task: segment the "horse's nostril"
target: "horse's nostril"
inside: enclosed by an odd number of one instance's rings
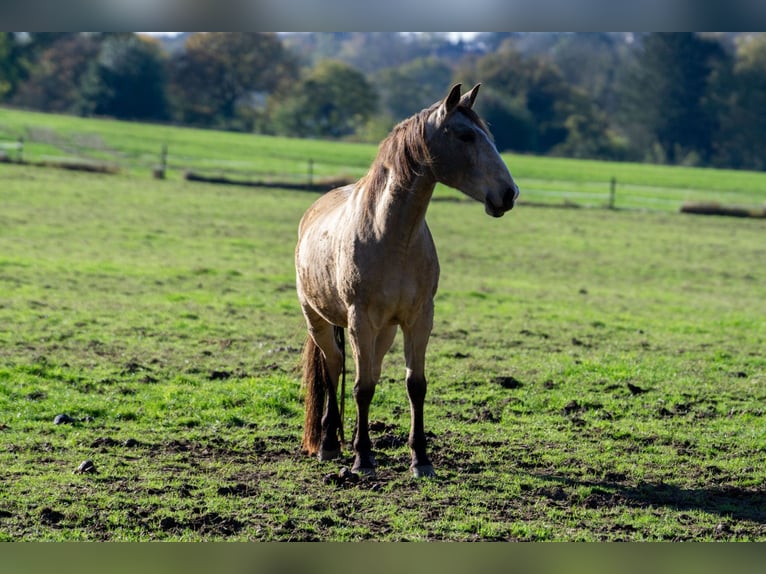
[[[503,204],[504,208],[509,209],[513,207],[517,196],[518,196],[518,189],[516,187],[507,189],[503,197]]]

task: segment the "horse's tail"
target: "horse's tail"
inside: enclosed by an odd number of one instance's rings
[[[321,445],[322,421],[328,389],[334,391],[324,355],[311,336],[308,336],[303,350],[302,361],[303,370],[302,379],[302,384],[305,394],[305,415],[302,448],[312,456],[319,452]],[[334,330],[335,338],[340,347],[342,355],[341,392],[341,399],[339,429],[340,439],[343,443],[343,421],[345,397],[345,338],[343,328],[335,326]]]

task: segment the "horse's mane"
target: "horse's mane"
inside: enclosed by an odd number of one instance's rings
[[[365,196],[365,210],[370,211],[385,187],[391,174],[395,177],[394,185],[406,185],[415,177],[422,175],[424,168],[428,168],[432,161],[425,135],[426,122],[431,114],[438,106],[438,102],[397,124],[379,146],[377,155],[366,175],[357,182],[357,188],[362,189]],[[465,115],[491,138],[487,125],[471,108],[461,105],[455,111]]]

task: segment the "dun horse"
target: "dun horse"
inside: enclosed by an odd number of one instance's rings
[[[407,389],[411,414],[409,442],[414,477],[434,477],[434,469],[428,456],[423,413],[426,393],[425,354],[433,323],[434,299],[439,276],[439,265],[433,240],[424,217],[437,182],[450,186],[481,202],[487,214],[498,218],[513,207],[519,191],[493,142],[487,126],[472,109],[480,85],[460,97],[460,84],[454,86],[445,98],[400,123],[380,145],[378,154],[367,174],[356,183],[327,192],[312,205],[301,219],[295,257],[298,297],[309,329],[303,355],[303,382],[306,392],[303,449],[325,461],[341,456],[343,394],[338,408],[337,388],[344,361],[343,328],[347,328],[355,362],[355,379],[353,391],[357,412],[353,446],[355,457],[352,471],[362,474],[375,474],[375,465],[368,427],[369,410],[385,353],[391,348],[398,326],[403,331]]]

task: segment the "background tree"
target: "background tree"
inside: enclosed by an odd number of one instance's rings
[[[626,161],[634,158],[626,139],[617,134],[610,126],[607,115],[595,107],[590,107],[589,113],[583,114],[575,112],[568,116],[564,124],[567,131],[566,140],[552,149],[551,154],[565,157],[580,158],[591,158]]]
[[[381,109],[390,116],[393,121],[397,122],[428,106],[446,95],[451,83],[453,72],[452,68],[444,61],[434,57],[424,57],[415,59],[399,67],[386,68],[377,73],[374,80],[375,85],[381,100]]]
[[[611,114],[616,110],[615,85],[616,74],[630,50],[632,35],[599,32],[597,33],[573,33],[556,35],[557,42],[550,47],[550,60],[559,70],[565,82],[586,92],[597,106],[606,113]]]
[[[704,163],[711,157],[715,135],[718,129],[717,115],[711,105],[711,84],[715,71],[729,65],[728,57],[720,42],[692,33],[655,33],[641,38],[641,44],[620,86],[622,109],[621,119],[634,142],[648,148],[655,143],[662,155],[658,159],[673,163],[681,161],[692,152]]]
[[[578,154],[585,157],[595,149],[609,149],[602,146],[574,151],[576,147],[586,142],[582,136],[570,138],[570,131],[576,127],[580,128],[591,122],[591,132],[597,128],[605,131],[607,123],[594,115],[596,110],[588,94],[566,82],[561,73],[548,57],[542,55],[524,56],[515,47],[515,37],[507,37],[496,51],[481,57],[467,59],[457,68],[456,77],[469,78],[471,83],[479,79],[490,89],[478,100],[477,109],[487,120],[490,125],[499,149],[529,153],[546,154],[556,149]],[[577,120],[568,120],[573,115],[578,116]]]
[[[183,123],[239,129],[252,129],[257,120],[252,113],[266,97],[283,83],[288,83],[297,77],[297,58],[285,48],[277,36],[270,33],[198,33],[189,37],[184,50],[172,59],[170,92],[177,120]]]
[[[311,32],[309,33],[289,33],[284,36],[282,41],[286,48],[296,55],[302,64],[309,67],[313,67],[319,62],[326,59],[339,59],[338,55],[343,48],[344,43],[352,37],[352,32],[331,32],[323,33]]]
[[[400,66],[416,58],[430,55],[434,48],[430,38],[391,32],[347,32],[343,33],[315,33],[287,35],[285,42],[303,56],[306,63],[313,66],[325,59],[342,61],[366,74],[371,75],[382,69]]]
[[[527,153],[654,161],[766,170],[766,115],[766,35],[759,33],[644,34],[606,33],[484,33],[456,42],[442,33],[291,33],[285,34],[197,33],[153,40],[127,33],[82,34],[66,33],[0,33],[0,102],[44,111],[106,114],[126,119],[174,120],[180,124],[315,137],[341,137],[379,141],[395,122],[441,98],[451,83],[484,83],[478,109],[490,123],[499,148]],[[376,91],[381,105],[375,109]]]
[[[41,51],[28,79],[20,85],[13,102],[35,109],[48,112],[75,112],[80,97],[80,88],[83,78],[91,63],[98,55],[102,38],[95,34],[71,34],[58,37]]]
[[[299,137],[320,137],[339,138],[351,135],[367,121],[377,108],[377,95],[372,86],[360,71],[349,65],[338,61],[327,60],[322,62],[308,72],[302,80],[290,86],[288,90],[273,98],[272,126],[276,133]]]
[[[521,54],[514,48],[512,35],[490,33],[480,35],[493,45],[504,38],[503,44],[494,51],[482,56],[469,55],[461,61],[454,74],[454,79],[471,86],[480,80],[483,84],[481,96],[477,101],[477,110],[488,123],[494,136],[496,145],[500,151],[533,152],[538,149],[539,140],[536,119],[527,107],[526,88],[526,64]]]
[[[29,66],[27,51],[25,48],[26,41],[18,33],[6,32],[0,32],[0,101],[7,101],[12,98],[18,86],[25,77]]]
[[[479,113],[489,125],[495,140],[496,147],[503,152],[509,150],[524,153],[531,153],[539,148],[539,140],[536,120],[527,107],[524,94],[514,97],[503,88],[495,88],[491,82],[487,82],[481,90],[481,95],[476,104]]]
[[[80,113],[87,115],[106,115],[129,120],[160,120],[168,118],[167,101],[165,91],[165,63],[163,54],[156,42],[142,38],[133,34],[115,34],[107,37],[101,45],[97,56],[90,64],[83,77],[78,106]]]
[[[720,123],[721,129],[715,144],[715,163],[722,166],[760,170],[766,169],[766,90],[766,34],[746,35],[740,39],[731,76],[722,80],[730,82],[732,89],[718,99],[722,116]]]
[[[482,32],[475,37],[471,43],[475,46],[480,48],[480,51],[484,53],[491,53],[500,50],[502,46],[509,46],[509,41],[513,43],[523,38],[524,34],[516,32]]]

